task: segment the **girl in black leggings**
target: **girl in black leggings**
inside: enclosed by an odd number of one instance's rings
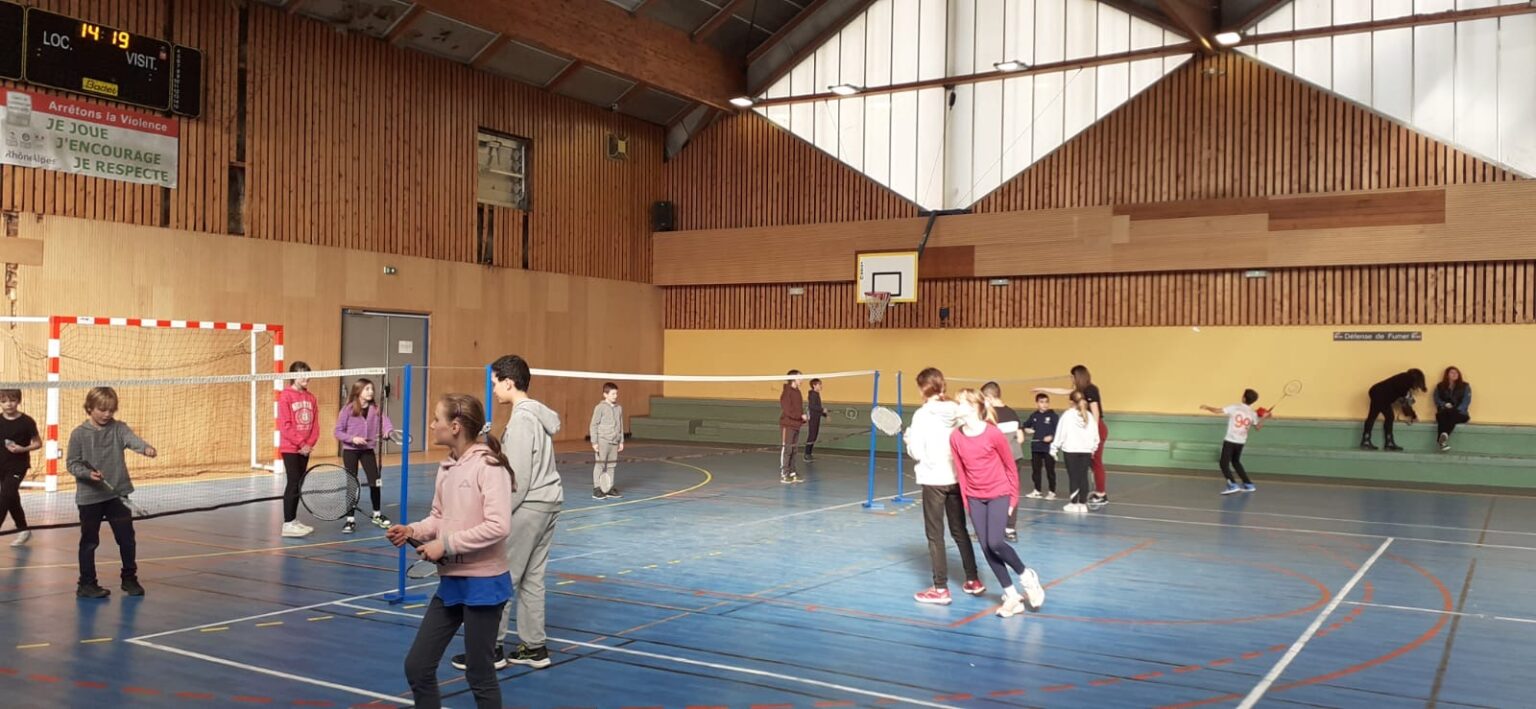
[[[1385,449],[1389,451],[1402,451],[1401,447],[1396,444],[1393,435],[1394,405],[1411,396],[1412,391],[1427,391],[1425,377],[1422,371],[1416,368],[1408,370],[1377,383],[1369,389],[1370,409],[1364,423],[1360,448],[1376,451],[1377,447],[1372,440],[1372,432],[1376,418],[1380,416],[1384,418]],[[1409,423],[1417,422],[1417,417],[1410,404],[1403,407],[1402,412]]]
[[[395,438],[395,429],[389,418],[376,403],[375,386],[371,380],[360,377],[351,386],[347,402],[338,413],[334,430],[335,437],[342,445],[343,468],[355,479],[360,465],[365,473],[373,512],[371,523],[382,529],[388,529],[392,524],[382,511],[380,468],[375,448],[384,438]],[[342,531],[347,534],[355,533],[355,509],[348,511]]]

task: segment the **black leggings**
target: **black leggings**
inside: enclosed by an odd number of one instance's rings
[[[1015,550],[1006,540],[1004,530],[1010,514],[1008,496],[987,499],[969,498],[969,512],[986,560],[1001,586],[1005,588],[1014,585],[1009,571],[1022,576],[1026,567]]]
[[[1384,397],[1373,394],[1370,400],[1370,409],[1363,426],[1362,440],[1367,442],[1371,439],[1375,421],[1378,416],[1382,417],[1384,421],[1383,426],[1386,442],[1393,442],[1393,428],[1395,417],[1394,404],[1397,398],[1391,397]]]
[[[1064,454],[1068,473],[1070,494],[1069,503],[1085,504],[1091,491],[1089,486],[1088,477],[1089,470],[1092,465],[1094,454],[1090,453],[1076,453],[1068,452]]]
[[[444,605],[439,597],[433,596],[404,663],[405,674],[414,696],[415,706],[424,709],[437,709],[443,705],[437,674],[442,656],[462,625],[464,632],[464,642],[466,662],[466,678],[474,696],[476,708],[495,709],[502,706],[501,690],[494,666],[494,654],[504,603],[491,606]]]
[[[360,462],[365,473],[373,511],[377,513],[382,511],[381,502],[381,478],[379,465],[374,449],[357,450],[343,449],[343,466],[350,475],[356,477]],[[348,513],[349,518],[356,508]]]
[[[1241,461],[1241,454],[1245,445],[1224,441],[1220,459],[1220,467],[1224,476],[1229,482],[1236,483],[1237,479],[1232,474],[1234,469],[1244,485],[1252,483],[1247,475]]]
[[[309,456],[297,453],[283,452],[282,457],[286,479],[285,489],[283,495],[283,506],[284,522],[292,522],[296,520],[303,478],[308,468]]]
[[[100,541],[100,525],[104,520],[108,523],[119,548],[122,565],[121,576],[126,579],[136,577],[136,536],[131,512],[119,497],[115,497],[108,501],[78,506],[81,532],[78,555],[80,585],[93,585],[97,583],[95,553]]]
[[[22,503],[20,488],[25,476],[25,472],[18,473],[0,473],[0,527],[4,524],[7,514],[13,518],[18,531],[29,529]]]

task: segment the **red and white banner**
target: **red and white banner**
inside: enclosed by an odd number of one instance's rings
[[[33,92],[8,89],[0,113],[0,127],[4,143],[0,156],[1,163],[174,188],[177,184],[178,164],[179,123],[175,119]]]

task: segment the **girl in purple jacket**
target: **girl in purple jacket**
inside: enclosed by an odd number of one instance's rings
[[[366,475],[373,510],[372,523],[379,528],[388,530],[392,522],[382,513],[381,498],[381,477],[375,446],[385,437],[395,440],[397,434],[391,421],[376,403],[374,385],[369,379],[361,378],[353,382],[347,402],[337,415],[334,435],[342,445],[343,468],[355,478],[360,462]],[[348,512],[342,532],[348,534],[355,533],[355,509]]]

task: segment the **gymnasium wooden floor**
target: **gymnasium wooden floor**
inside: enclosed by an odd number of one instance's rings
[[[910,598],[929,578],[919,508],[864,509],[865,460],[825,454],[801,486],[780,486],[773,454],[634,443],[619,471],[623,501],[593,502],[579,454],[562,456],[568,498],[553,557],[549,614],[553,668],[502,672],[505,703],[519,707],[737,707],[1234,706],[1296,649],[1263,698],[1263,706],[1530,706],[1536,679],[1529,670],[1536,630],[1536,498],[1266,482],[1252,495],[1219,497],[1219,475],[1111,474],[1112,507],[1085,517],[1062,514],[1058,504],[1023,503],[1019,549],[1049,587],[1043,611],[1005,620],[991,615],[999,590],[983,563],[986,599],[960,595],[950,607],[919,607]],[[138,526],[145,598],[127,599],[115,587],[115,546],[104,540],[99,556],[102,579],[115,593],[105,603],[75,600],[75,530],[44,531],[23,551],[0,545],[0,693],[6,706],[408,706],[401,664],[422,608],[381,600],[395,584],[395,553],[372,527],[346,537],[331,523],[302,541],[278,539],[278,505],[267,504],[147,521]],[[450,706],[471,706],[463,679],[444,664]],[[418,467],[412,505],[421,510],[430,493],[430,467]],[[882,461],[881,495],[894,493],[892,461]]]

